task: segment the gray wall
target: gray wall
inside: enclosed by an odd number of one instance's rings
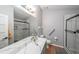
[[[14,11],[13,13],[13,7],[12,6],[4,5],[0,5],[0,13],[3,14],[8,15],[8,19],[9,23],[8,21],[9,25],[8,23],[9,27],[8,25],[10,31],[13,33],[14,32],[13,28],[14,30],[14,23],[13,25],[14,21],[13,17],[14,19],[14,13],[13,15]],[[14,37],[12,37],[12,40],[11,38],[10,43],[13,43],[14,41]]]
[[[79,13],[79,10],[55,10],[57,11],[53,10],[55,11],[51,10],[43,10],[42,22],[43,28],[43,33],[48,39],[52,40],[53,43],[59,45],[63,46],[64,44],[64,16],[68,14],[70,14]],[[54,28],[55,28],[55,32],[50,36],[48,36],[49,32]],[[56,37],[59,39],[57,41],[53,38]]]

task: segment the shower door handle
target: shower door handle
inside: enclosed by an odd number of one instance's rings
[[[74,33],[75,35],[76,31],[68,30],[64,30],[67,32]]]

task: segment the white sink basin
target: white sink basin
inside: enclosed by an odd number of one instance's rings
[[[42,51],[44,46],[47,39],[45,38],[40,38],[39,36],[37,41],[36,39],[36,43],[35,45],[35,41],[34,43],[33,40],[31,43],[31,40],[32,36],[29,37],[24,39],[20,41],[6,47],[2,49],[0,49],[0,54],[25,54],[23,53],[28,54],[40,54]],[[37,46],[36,44],[38,44]]]
[[[36,42],[37,43],[35,44],[35,42],[33,42],[33,41],[27,44],[26,47],[24,47],[20,52],[19,50],[18,54],[25,54],[23,53],[28,54],[40,54],[41,53],[43,48],[46,41],[47,40],[43,38],[39,38]],[[39,44],[37,46],[36,44]]]
[[[25,53],[28,54],[35,54],[40,53],[41,50],[40,47],[35,44],[35,42],[30,42],[32,43],[29,43],[25,49]]]

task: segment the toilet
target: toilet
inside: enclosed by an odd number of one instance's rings
[[[47,48],[49,48],[49,44],[53,43],[51,41],[51,40],[48,39],[46,43],[47,43]]]

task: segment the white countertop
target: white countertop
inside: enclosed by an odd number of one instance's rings
[[[23,49],[18,52],[18,54],[24,54],[22,53],[29,54],[40,54],[42,51],[45,44],[46,40],[45,38],[39,38],[36,43],[39,45],[37,45],[33,42],[29,42],[31,43],[27,44],[27,46],[23,48]]]
[[[38,46],[33,42],[31,42],[31,38],[33,36],[31,36],[29,37],[28,37],[17,42],[8,46],[4,48],[0,49],[0,54],[40,54],[41,53],[47,39],[45,38],[39,38],[38,36],[38,40],[35,42],[39,45]]]

